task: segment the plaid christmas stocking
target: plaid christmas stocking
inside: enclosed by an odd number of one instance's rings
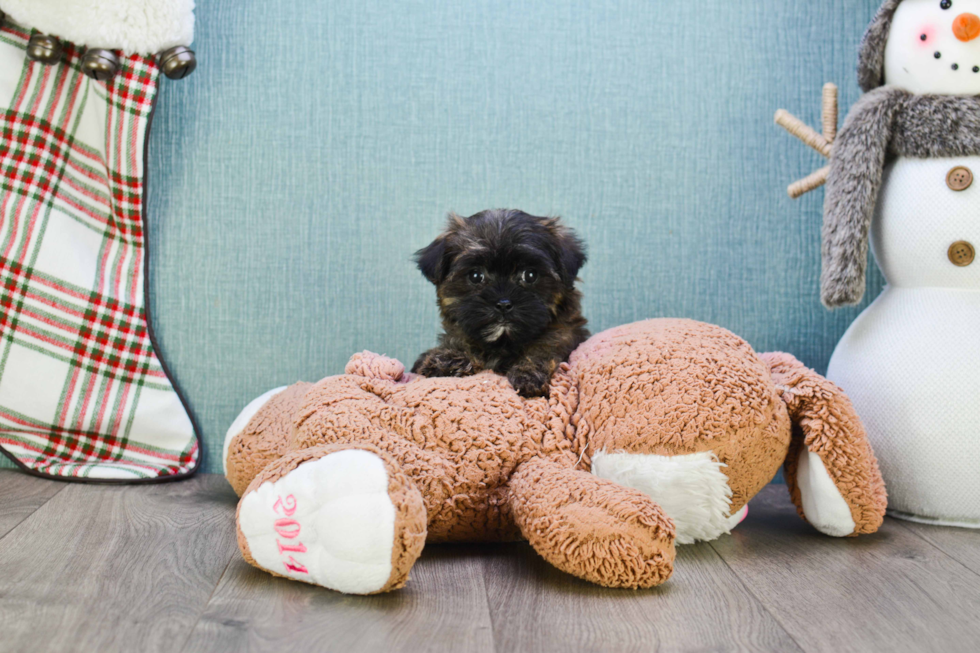
[[[26,51],[32,32],[7,18],[0,31],[0,450],[28,472],[60,478],[135,481],[179,477],[194,472],[201,456],[192,420],[160,360],[148,326],[144,290],[147,256],[143,208],[144,144],[157,89],[159,67],[152,56],[118,54],[119,72],[106,82],[90,79],[79,70],[83,49],[64,42],[60,61],[49,66],[27,58]]]

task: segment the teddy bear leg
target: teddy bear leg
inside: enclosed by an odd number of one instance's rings
[[[820,531],[831,536],[842,537],[875,532],[883,522],[887,502],[885,487],[872,449],[867,439],[865,431],[850,401],[840,388],[787,354],[762,354],[767,363],[794,425],[793,437],[784,468],[787,486],[800,515]]]
[[[259,472],[269,463],[279,458],[286,450],[296,414],[301,407],[307,391],[312,387],[311,383],[302,382],[269,391],[249,403],[236,418],[228,430],[224,442],[222,458],[225,476],[239,497]]]
[[[370,445],[331,444],[290,452],[261,471],[241,497],[236,517],[239,547],[246,562],[277,575],[352,594],[375,594],[403,587],[426,539],[426,512],[420,491],[387,454]]]
[[[511,507],[516,523],[535,550],[552,565],[575,576],[607,587],[622,588],[649,588],[663,583],[671,576],[675,556],[673,523],[655,502],[640,491],[628,488],[585,472],[563,467],[549,460],[534,459],[521,464],[509,482]]]

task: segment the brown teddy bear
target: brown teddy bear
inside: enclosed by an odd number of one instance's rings
[[[687,320],[656,319],[608,330],[583,343],[554,374],[549,397],[522,399],[501,376],[488,372],[465,378],[422,378],[405,372],[400,362],[367,352],[353,356],[343,375],[272,391],[250,404],[231,427],[225,445],[226,476],[241,498],[237,515],[239,545],[246,561],[271,573],[358,595],[401,588],[426,542],[527,540],[550,564],[579,577],[608,587],[637,588],[659,585],[671,575],[676,543],[710,540],[730,531],[745,515],[748,502],[784,465],[789,492],[801,515],[824,534],[844,536],[875,532],[882,522],[887,498],[876,460],[848,398],[835,386],[785,353],[757,355],[746,342],[722,328]]]

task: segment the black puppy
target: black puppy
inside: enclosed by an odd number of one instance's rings
[[[468,376],[487,369],[506,376],[516,390],[525,397],[546,395],[553,372],[589,334],[580,311],[580,293],[574,286],[577,273],[587,259],[583,243],[556,218],[535,217],[518,210],[489,210],[464,218],[450,213],[447,229],[428,246],[416,252],[417,265],[427,279],[436,285],[444,333],[439,336],[440,345],[420,355],[412,370],[424,376]]]

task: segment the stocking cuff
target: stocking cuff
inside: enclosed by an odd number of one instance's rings
[[[194,0],[0,0],[0,11],[4,12],[16,23],[66,40],[80,46],[120,50],[127,54],[153,54],[177,45],[189,46],[193,40],[194,24]]]

